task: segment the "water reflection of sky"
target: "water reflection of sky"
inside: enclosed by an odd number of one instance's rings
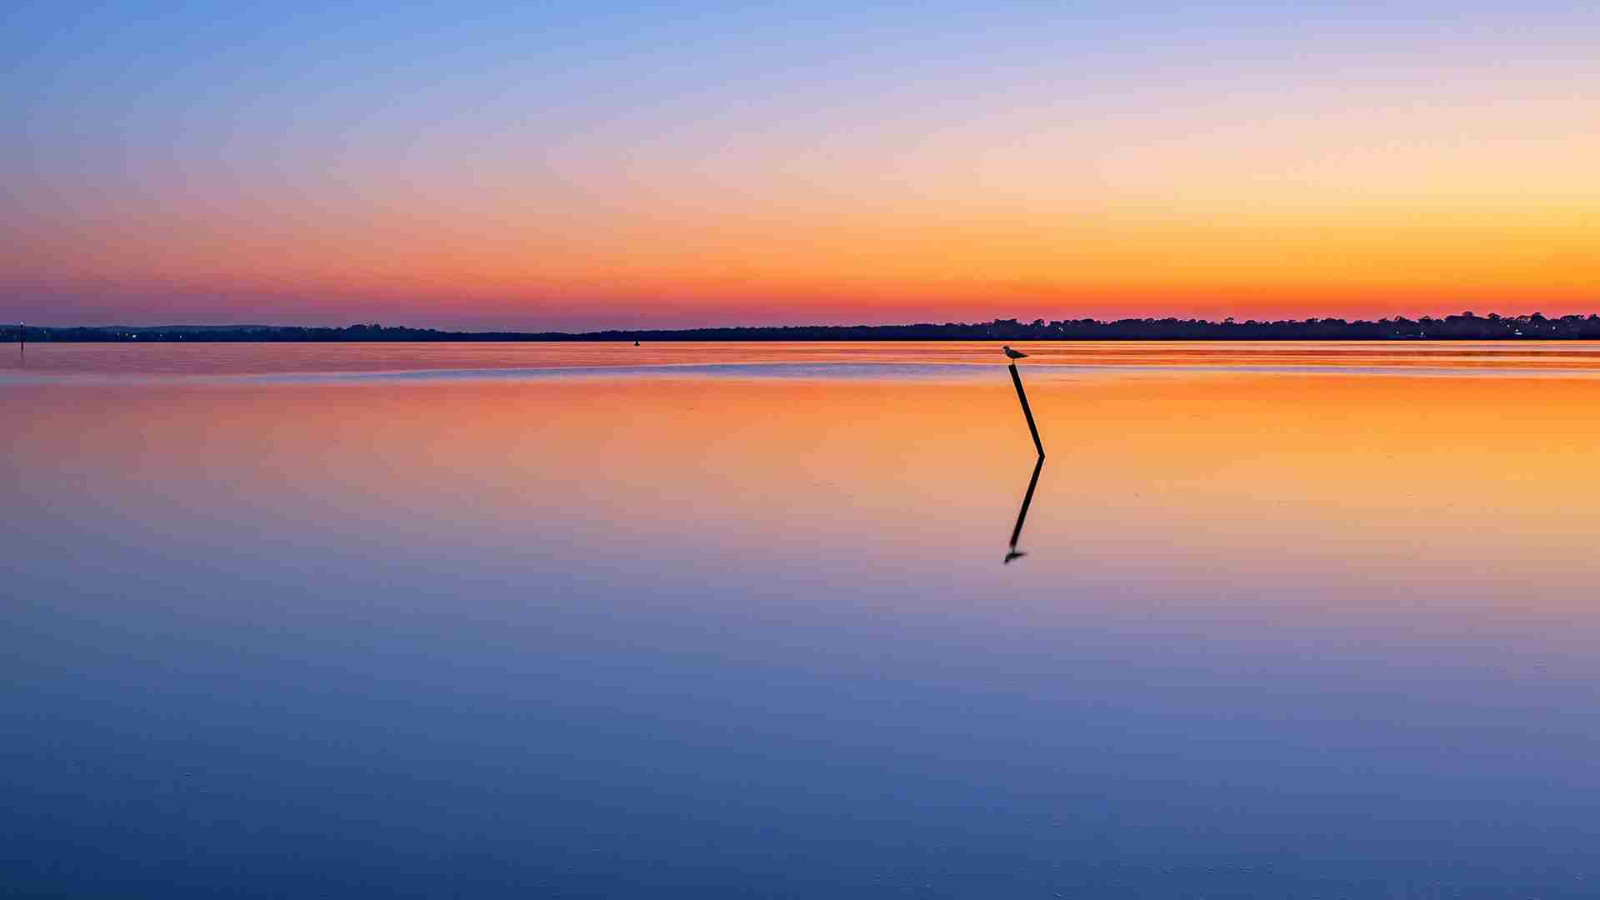
[[[0,861],[22,893],[241,895],[706,896],[1588,896],[1593,894],[1600,618],[1592,603],[1600,498],[1591,474],[1593,384],[1583,379],[1290,377],[1037,379],[1030,393],[1048,451],[1016,561],[1001,562],[1035,459],[1006,377],[997,364],[988,380],[620,378],[275,383],[15,384],[0,389],[11,441],[0,488],[10,596],[0,640],[8,736],[0,745]]]
[[[334,375],[402,377],[529,377],[554,371],[570,375],[576,370],[754,375],[889,376],[940,374],[948,378],[980,377],[972,367],[989,367],[997,357],[999,342],[940,341],[822,342],[752,342],[598,342],[146,343],[33,344],[0,352],[0,372],[9,380],[21,375],[111,375],[123,380],[136,376],[283,375],[299,380]],[[1062,342],[1019,342],[1030,355],[1030,370],[1079,374],[1108,368],[1135,370],[1282,372],[1349,370],[1355,372],[1471,371],[1480,374],[1549,372],[1564,375],[1600,372],[1600,343],[1583,341],[1527,342],[1287,342]]]

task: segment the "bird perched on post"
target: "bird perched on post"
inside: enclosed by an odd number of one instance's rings
[[[1009,358],[1014,360],[1017,359],[1025,358],[1029,355],[1015,350],[1006,345],[1002,347],[1004,354]]]

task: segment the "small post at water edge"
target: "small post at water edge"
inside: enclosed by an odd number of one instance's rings
[[[1045,455],[1033,415],[1020,378],[1015,362],[1011,362],[1008,367],[1028,426],[1039,457],[1042,459]]]

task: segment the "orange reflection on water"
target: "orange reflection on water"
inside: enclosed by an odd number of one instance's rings
[[[6,387],[9,415],[23,422],[8,458],[22,492],[42,509],[72,496],[148,528],[253,521],[275,534],[468,556],[553,540],[610,558],[715,549],[728,565],[814,556],[921,579],[946,567],[986,567],[997,561],[1034,459],[1004,367],[995,364],[981,377],[957,382],[770,378],[618,377],[408,382]],[[1040,603],[1086,575],[1228,592],[1250,604],[1332,604],[1344,611],[1379,612],[1407,590],[1518,615],[1588,616],[1580,588],[1600,573],[1588,549],[1600,527],[1600,487],[1592,473],[1600,426],[1591,414],[1600,386],[1589,379],[1192,374],[1031,377],[1031,398],[1049,454],[1023,544],[1031,555],[1013,576],[1042,590]],[[1287,595],[1277,587],[1298,577],[1321,579]]]
[[[154,343],[29,345],[26,353],[0,353],[0,372],[16,375],[90,374],[124,376],[175,375],[276,375],[420,373],[473,375],[488,372],[657,367],[708,367],[847,364],[942,367],[944,375],[965,377],[964,367],[993,365],[1002,341],[754,342],[644,341],[641,346],[619,342]],[[1305,370],[1401,370],[1600,373],[1600,343],[1583,341],[1535,342],[1257,342],[1057,341],[1013,343],[1034,357],[1028,364],[1046,375],[1056,367]]]

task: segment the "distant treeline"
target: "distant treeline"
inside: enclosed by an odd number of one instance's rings
[[[1600,315],[1569,315],[1551,319],[1537,313],[1524,316],[1477,315],[1469,312],[1440,318],[1387,318],[1375,321],[1322,318],[1268,321],[1226,319],[1220,322],[1179,318],[1034,320],[998,319],[991,322],[893,325],[724,327],[668,330],[613,330],[590,332],[463,332],[363,324],[337,327],[230,326],[88,327],[58,328],[27,326],[23,335],[28,342],[336,342],[365,341],[679,341],[1120,340],[1600,340]],[[20,328],[0,326],[0,341],[17,342]]]

